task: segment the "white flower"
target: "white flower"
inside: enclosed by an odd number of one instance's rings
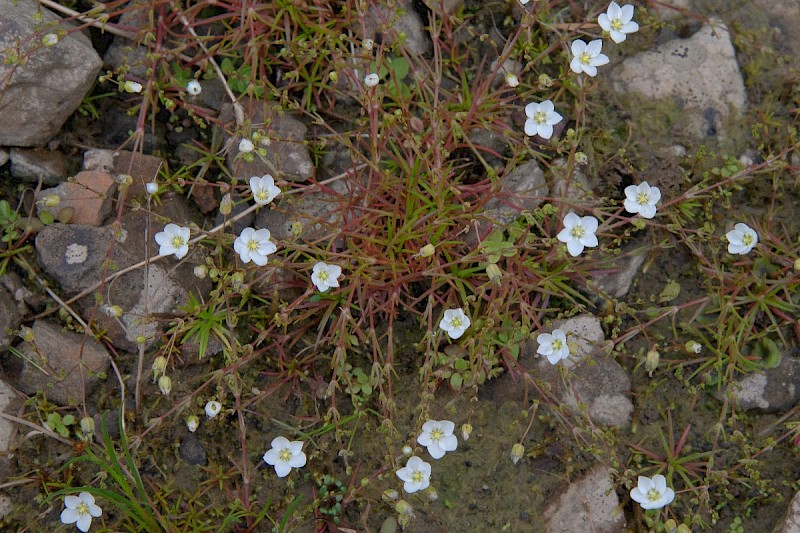
[[[729,242],[728,249],[728,253],[735,254],[746,255],[758,244],[758,235],[754,230],[744,223],[737,223],[732,230],[726,233],[726,237]]]
[[[330,288],[339,287],[338,278],[341,274],[342,270],[340,266],[336,265],[329,265],[323,262],[319,262],[314,265],[312,272],[311,280],[320,292],[325,292]]]
[[[462,336],[471,323],[469,318],[462,309],[450,309],[445,311],[442,319],[439,324],[440,328],[448,333],[449,336],[453,339],[457,339]]]
[[[199,425],[199,418],[195,415],[191,415],[187,417],[186,422],[187,428],[190,432],[194,433],[198,429]]]
[[[257,266],[264,266],[267,262],[267,256],[277,251],[276,245],[270,241],[270,231],[266,229],[255,230],[253,227],[246,227],[241,233],[234,242],[234,249],[244,263],[248,263],[252,260]]]
[[[157,182],[147,182],[145,186],[146,191],[149,195],[153,195],[157,193],[159,188]]]
[[[123,90],[129,93],[140,93],[143,87],[140,83],[133,81],[128,80],[123,83]]]
[[[626,187],[624,191],[626,196],[624,203],[625,210],[632,214],[639,214],[642,218],[651,219],[656,215],[656,204],[660,201],[661,197],[660,190],[656,187],[652,187],[645,181],[638,185],[631,185]]]
[[[611,39],[616,43],[620,43],[626,40],[627,34],[636,32],[640,28],[637,23],[632,21],[634,10],[634,5],[627,5],[620,7],[616,2],[612,1],[608,7],[607,12],[599,15],[598,22],[602,29],[610,34]]]
[[[654,476],[652,479],[644,476],[638,476],[638,486],[634,488],[630,491],[631,498],[639,503],[643,509],[648,510],[661,508],[669,504],[674,500],[675,495],[674,490],[666,486],[666,480],[664,476],[659,474]]]
[[[202,90],[200,83],[196,80],[192,80],[187,83],[186,89],[188,93],[193,96],[196,96],[200,94]]]
[[[553,126],[564,120],[562,116],[554,111],[554,105],[551,100],[546,100],[538,104],[533,102],[526,105],[525,111],[528,118],[525,123],[524,130],[528,136],[538,135],[545,139],[550,139],[553,133]]]
[[[557,236],[558,240],[567,244],[567,248],[570,255],[574,257],[580,255],[585,247],[594,247],[598,246],[598,240],[595,234],[598,227],[598,220],[592,216],[588,216],[580,217],[571,211],[564,217],[563,221],[564,227]]]
[[[63,524],[70,524],[75,523],[78,529],[83,532],[87,532],[91,526],[92,518],[102,516],[102,509],[96,504],[93,496],[87,492],[82,492],[77,496],[71,495],[65,496],[64,501],[65,507],[60,516],[61,520]]]
[[[520,83],[517,75],[513,73],[507,73],[505,77],[505,80],[508,85],[513,88],[517,87]]]
[[[430,454],[435,459],[439,459],[444,456],[446,452],[453,451],[457,448],[457,437],[453,434],[455,427],[454,422],[447,420],[438,421],[434,420],[429,420],[422,425],[422,433],[418,436],[417,441],[420,445],[425,446]]]
[[[374,87],[379,84],[380,79],[378,74],[374,73],[369,73],[371,74],[366,75],[364,79],[364,82],[367,87]]]
[[[546,356],[551,364],[556,365],[560,360],[565,360],[569,357],[570,353],[565,333],[559,329],[554,329],[552,333],[542,333],[537,336],[537,341],[539,345],[536,353]]]
[[[602,47],[602,40],[594,40],[587,43],[579,38],[571,43],[571,49],[573,57],[570,63],[570,69],[579,75],[582,71],[593,78],[597,73],[596,67],[609,63],[609,59],[606,55],[601,53]]]
[[[431,468],[430,464],[416,456],[412,456],[408,461],[406,466],[396,471],[397,476],[404,482],[404,489],[408,494],[427,489],[430,484],[430,480]]]
[[[240,142],[238,146],[239,152],[244,153],[248,153],[252,152],[255,148],[253,143],[250,139],[244,138]]]
[[[206,414],[208,418],[212,419],[216,417],[221,411],[222,407],[221,403],[217,401],[212,400],[207,402],[204,409]]]
[[[249,181],[251,191],[255,202],[260,205],[267,205],[273,201],[275,197],[279,195],[281,191],[275,184],[273,177],[268,174],[260,177],[251,177]]]
[[[176,258],[181,259],[188,253],[188,244],[190,237],[190,231],[188,227],[182,227],[171,223],[166,225],[163,231],[158,233],[154,236],[155,240],[160,246],[159,255],[164,256],[174,254]]]
[[[299,441],[290,441],[284,437],[280,436],[272,440],[271,445],[271,449],[266,452],[263,458],[266,463],[274,466],[276,473],[279,477],[286,477],[290,472],[292,468],[298,468],[303,467],[306,463],[306,455],[302,450],[303,442]]]
[[[42,37],[41,41],[43,45],[48,46],[53,46],[58,43],[59,39],[58,35],[55,33],[47,33]]]

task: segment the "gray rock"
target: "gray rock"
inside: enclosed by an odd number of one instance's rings
[[[63,154],[59,152],[46,150],[12,148],[10,152],[11,166],[11,175],[19,180],[36,182],[41,178],[45,185],[55,185],[66,179],[67,175],[66,165]]]
[[[622,530],[625,523],[624,514],[619,507],[620,503],[611,480],[611,469],[598,465],[581,479],[572,483],[559,495],[549,500],[544,509],[545,531],[556,533],[592,531],[594,533],[616,533]]]
[[[18,379],[20,389],[27,394],[35,394],[40,391],[44,392],[49,400],[60,405],[67,405],[78,401],[86,395],[90,395],[99,384],[98,373],[106,371],[110,365],[109,355],[100,344],[89,336],[63,330],[60,326],[37,319],[32,328],[34,336],[32,343],[23,343],[19,348],[24,355],[22,371]]]
[[[691,0],[669,0],[665,2],[654,3],[652,7],[662,20],[672,20],[682,16],[681,10],[691,10]]]
[[[717,21],[704,26],[690,38],[672,40],[651,51],[641,53],[626,59],[610,73],[613,88],[619,92],[634,91],[653,99],[670,98],[682,109],[686,110],[687,132],[701,138],[722,132],[724,119],[733,113],[741,112],[746,106],[745,88],[729,33],[726,27]]]
[[[773,531],[773,533],[800,533],[800,493],[798,491],[792,499],[781,524],[778,525]]]
[[[207,465],[207,455],[200,440],[192,433],[188,433],[183,439],[180,445],[179,452],[181,458],[187,463],[194,466],[203,466]]]
[[[51,224],[40,231],[35,242],[41,264],[46,273],[54,278],[65,293],[72,296],[85,288],[100,281],[103,271],[103,264],[107,259],[109,250],[114,238],[114,230],[108,227],[100,228],[78,225]]]
[[[4,418],[0,418],[0,479],[6,479],[11,467],[9,453],[14,440],[16,429],[15,425],[10,421]],[[0,412],[12,414],[18,409],[21,402],[12,387],[0,378]],[[0,510],[0,516],[4,516],[2,510]]]
[[[486,204],[482,214],[491,221],[502,226],[508,225],[520,216],[521,211],[534,209],[540,205],[545,197],[549,194],[549,189],[543,172],[535,160],[530,160],[518,166],[502,179],[498,193],[491,198]]]
[[[11,295],[4,288],[0,287],[0,353],[5,352],[8,348],[14,335],[14,331],[19,327],[21,320],[17,307]]]
[[[146,79],[148,64],[146,47],[130,41],[120,36],[115,36],[113,41],[103,58],[104,67],[114,70],[124,66],[130,74],[141,79]],[[136,0],[128,3],[117,24],[121,28],[128,31],[137,32],[146,28],[149,22],[149,11],[146,3],[139,0]]]
[[[13,50],[18,43],[24,43],[19,55],[27,58],[24,64],[0,64],[0,92],[3,96],[0,102],[0,145],[11,146],[42,146],[51,139],[80,104],[85,94],[91,87],[102,64],[88,37],[79,31],[64,33],[64,22],[56,15],[31,0],[0,0],[0,50]],[[45,46],[40,42],[45,27],[61,33],[59,42],[53,46]],[[37,13],[41,13],[41,21],[37,23],[33,18]]]
[[[398,43],[412,56],[420,56],[432,53],[432,42],[424,30],[422,18],[414,8],[413,0],[397,0],[389,5],[385,3],[370,3],[364,18],[363,32],[361,25],[357,25],[354,29],[361,39],[368,38],[375,39],[382,35],[384,44],[391,45]]]
[[[800,361],[788,354],[784,354],[776,367],[748,374],[736,380],[730,391],[738,403],[738,407],[746,411],[757,410],[769,412],[781,412],[791,408],[800,401]],[[722,400],[725,392],[716,393],[717,398]]]
[[[257,155],[251,164],[238,156],[239,137],[233,139],[232,148],[227,157],[228,166],[235,177],[246,182],[253,176],[262,176],[268,174],[291,181],[305,181],[314,175],[314,168],[305,139],[307,129],[305,125],[285,111],[264,102],[254,100],[250,103],[241,102],[245,109],[249,111],[249,117],[253,131],[263,129],[269,144],[265,146],[266,154],[263,158]],[[223,106],[220,119],[224,124],[233,121],[233,108],[230,103]]]
[[[622,298],[629,292],[633,282],[636,278],[645,259],[648,249],[644,248],[633,249],[627,246],[622,255],[614,257],[607,261],[601,269],[607,273],[597,275],[593,275],[593,282],[596,288],[605,293],[615,298]]]
[[[9,154],[8,150],[4,149],[5,148],[0,148],[0,167],[1,167],[6,164],[9,160],[10,155]]]

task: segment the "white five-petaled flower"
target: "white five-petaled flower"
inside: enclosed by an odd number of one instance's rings
[[[209,400],[206,405],[204,409],[207,417],[212,419],[216,417],[221,412],[222,406],[220,402],[213,400]]]
[[[202,90],[200,83],[196,80],[192,80],[187,83],[187,91],[190,95],[195,96],[199,95]]]
[[[669,504],[674,500],[675,495],[674,490],[666,486],[666,478],[662,475],[658,474],[650,478],[643,476],[638,476],[638,486],[633,488],[630,492],[631,498],[639,503],[643,509],[648,510],[661,508]]]
[[[463,310],[459,308],[460,309],[450,309],[445,311],[444,315],[439,324],[440,328],[448,333],[449,336],[453,339],[459,339],[471,324],[469,317],[465,314]]]
[[[255,176],[250,178],[249,183],[255,202],[260,205],[267,205],[273,201],[275,197],[279,195],[281,191],[275,184],[273,177],[268,174],[260,177]]]
[[[341,274],[342,270],[339,265],[329,265],[324,262],[317,262],[312,269],[311,281],[317,288],[321,292],[325,292],[330,288],[339,287],[338,279]]]
[[[626,196],[624,203],[625,210],[632,214],[637,214],[646,219],[652,219],[656,213],[656,204],[660,201],[661,197],[660,190],[656,187],[652,187],[645,181],[638,185],[631,185],[626,187],[624,191]]]
[[[633,21],[634,6],[629,4],[621,7],[613,0],[609,5],[606,13],[599,14],[598,22],[602,29],[610,34],[611,39],[616,43],[620,43],[626,40],[627,34],[633,33],[639,30],[639,24]]]
[[[453,433],[456,425],[451,421],[447,420],[438,421],[434,420],[429,420],[422,425],[422,433],[418,436],[417,441],[420,445],[425,446],[430,454],[435,459],[439,459],[444,456],[446,452],[453,451],[457,448],[457,438]]]
[[[557,235],[558,240],[567,244],[567,249],[571,256],[575,257],[581,254],[585,247],[594,247],[598,246],[598,240],[595,234],[599,224],[598,219],[593,216],[588,216],[580,217],[571,211],[563,219],[564,228]]]
[[[253,143],[250,139],[242,138],[238,146],[239,153],[248,153],[252,152],[255,148]]]
[[[743,223],[737,223],[732,230],[726,233],[726,237],[729,242],[728,249],[728,253],[735,254],[746,255],[758,244],[758,235],[755,230]]]
[[[539,345],[536,353],[546,356],[551,364],[556,365],[560,360],[565,360],[569,357],[570,353],[565,333],[559,329],[554,329],[552,333],[542,333],[537,336],[537,341]]]
[[[166,225],[163,231],[158,233],[154,236],[155,240],[160,246],[159,255],[165,256],[174,254],[176,258],[181,259],[188,253],[188,245],[190,237],[190,228],[184,227],[171,223]]]
[[[370,73],[365,76],[364,81],[365,85],[368,87],[374,87],[379,84],[380,79],[378,74],[376,73]]]
[[[416,456],[412,456],[408,461],[405,467],[401,468],[396,471],[397,476],[404,482],[404,491],[410,494],[428,488],[430,484],[431,465]]]
[[[583,72],[592,77],[596,76],[597,72],[596,67],[609,63],[609,59],[606,55],[601,53],[602,47],[602,40],[598,39],[587,43],[581,39],[577,39],[571,43],[571,49],[573,57],[570,63],[570,67],[572,71],[578,74]]]
[[[290,472],[292,468],[298,468],[303,467],[306,463],[306,455],[302,450],[303,442],[299,441],[290,441],[284,437],[280,436],[272,440],[271,445],[271,449],[266,452],[263,457],[264,461],[268,464],[274,466],[276,473],[279,477],[286,477]]]
[[[529,136],[538,135],[545,139],[550,139],[553,133],[553,126],[562,121],[563,117],[558,113],[554,111],[554,104],[549,99],[539,103],[532,102],[526,105],[525,110],[527,117],[524,128],[525,133]]]
[[[270,231],[267,229],[256,230],[251,227],[247,227],[241,233],[234,242],[234,249],[244,263],[248,263],[252,261],[259,266],[264,266],[267,262],[267,256],[277,251],[276,245],[270,239]]]
[[[82,492],[77,496],[71,495],[65,496],[64,501],[65,507],[60,516],[62,523],[67,524],[75,523],[78,529],[83,532],[87,532],[91,526],[92,518],[96,518],[102,516],[102,509],[96,504],[93,496],[87,492]]]

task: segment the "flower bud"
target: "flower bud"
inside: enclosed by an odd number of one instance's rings
[[[588,155],[583,152],[576,152],[575,155],[575,162],[579,165],[584,165],[588,163]]]
[[[652,373],[655,371],[658,366],[660,359],[660,355],[658,351],[654,349],[648,351],[645,358],[645,368],[648,372],[648,375],[652,377]]]
[[[395,510],[400,516],[413,517],[414,515],[413,509],[407,501],[403,500],[399,500],[395,505]]]
[[[53,207],[58,206],[61,202],[61,197],[56,194],[50,194],[46,196],[40,201],[47,207]]]
[[[374,40],[372,39],[364,39],[362,42],[362,46],[366,51],[370,51],[373,49],[374,45]]]
[[[364,79],[364,82],[367,87],[373,87],[377,86],[380,80],[379,75],[375,73],[371,73],[367,75],[366,75]]]
[[[409,455],[410,457],[413,452],[413,449],[409,446],[407,445],[403,447],[402,450],[403,455],[407,456],[408,457]]]
[[[108,316],[115,318],[120,318],[123,314],[123,310],[121,306],[117,305],[105,305],[103,308],[103,312]]]
[[[230,193],[226,193],[221,200],[219,209],[221,214],[225,217],[231,213],[233,206],[233,202]]]
[[[193,272],[195,276],[199,279],[203,279],[207,276],[208,272],[208,268],[204,265],[198,265],[194,267]]]
[[[153,195],[157,193],[159,188],[157,183],[155,182],[148,182],[145,187],[146,191],[149,195]]]
[[[214,419],[221,411],[222,406],[219,402],[211,400],[213,401],[208,401],[205,407],[205,412],[208,418]]]
[[[513,88],[517,87],[520,83],[518,78],[516,74],[512,73],[509,73],[505,75],[505,80],[508,85]]]
[[[163,356],[159,356],[155,358],[155,359],[151,367],[154,375],[154,379],[160,377],[158,376],[164,375],[167,367],[167,359]]]
[[[552,86],[553,82],[552,78],[548,75],[544,73],[542,73],[538,78],[539,83],[540,87],[544,88],[548,88]]]
[[[140,93],[143,87],[140,83],[133,81],[128,80],[124,82],[123,87],[123,91],[130,93]]]
[[[252,152],[255,148],[253,142],[245,138],[240,141],[238,148],[240,153],[248,153]]]
[[[18,331],[18,335],[23,341],[31,343],[34,339],[34,334],[33,330],[29,327],[25,326],[21,326]]]
[[[429,501],[434,501],[438,500],[438,493],[435,488],[431,487],[429,487],[425,492],[428,497]]]
[[[92,417],[86,416],[81,419],[80,423],[80,427],[83,434],[88,436],[94,434],[95,428],[95,422]]]
[[[469,439],[473,429],[472,425],[468,423],[464,423],[461,427],[461,432],[463,440],[466,441]]]
[[[200,94],[202,90],[200,83],[196,80],[191,80],[187,85],[187,91],[191,96],[196,96]]]
[[[694,340],[690,340],[685,343],[684,346],[687,352],[692,353],[699,354],[702,349],[702,345]]]
[[[42,37],[41,41],[43,45],[48,47],[53,46],[59,42],[59,38],[57,34],[53,33],[47,33]]]
[[[158,386],[160,390],[163,395],[168,396],[172,389],[172,385],[171,378],[166,375],[162,375],[158,380]]]
[[[191,433],[193,433],[198,429],[199,425],[199,419],[198,417],[194,415],[190,415],[186,420],[186,424],[188,429]]]
[[[512,446],[511,454],[511,458],[512,462],[516,465],[519,461],[525,454],[525,448],[521,443],[517,443]]]
[[[425,258],[429,257],[433,255],[435,251],[435,249],[434,245],[433,245],[429,243],[429,244],[424,245],[419,251],[417,255],[419,257]]]
[[[493,263],[491,263],[486,266],[486,272],[488,277],[491,282],[495,283],[499,283],[499,282],[503,275],[503,273],[499,266]]]
[[[398,499],[399,495],[398,491],[393,489],[388,489],[383,491],[382,496],[382,500],[385,501],[394,501]]]
[[[118,174],[115,178],[116,183],[120,184],[121,185],[126,185],[130,186],[133,182],[133,178],[131,175],[127,174]]]

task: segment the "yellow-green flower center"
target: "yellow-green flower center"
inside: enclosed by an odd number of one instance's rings
[[[83,502],[82,502],[77,506],[76,510],[80,515],[89,514],[89,508],[87,504]]]
[[[552,342],[552,347],[554,351],[558,351],[562,349],[563,345],[563,342],[559,339],[554,339]]]
[[[416,470],[412,472],[411,478],[414,483],[421,483],[423,480],[423,473],[420,471]]]
[[[650,200],[650,195],[644,192],[639,192],[637,195],[636,200],[640,205],[644,205],[649,204]]]
[[[259,241],[255,239],[249,239],[246,244],[248,251],[252,252],[257,250],[259,246]]]
[[[746,246],[750,246],[753,242],[753,238],[752,235],[748,234],[744,234],[742,238],[742,244]]]
[[[454,317],[451,322],[453,327],[456,328],[462,327],[461,326],[463,322],[461,318],[459,317]]]
[[[612,29],[619,31],[623,28],[624,25],[621,20],[617,18],[618,19],[614,19],[611,21],[611,25]]]
[[[590,63],[591,57],[588,53],[584,51],[580,56],[579,59],[582,64],[589,65]]]
[[[534,119],[537,124],[545,124],[547,121],[547,117],[546,113],[542,111],[539,111],[534,114]]]
[[[646,496],[648,500],[654,502],[658,501],[661,497],[661,493],[657,490],[654,488],[650,488],[647,492]]]
[[[585,229],[581,226],[575,226],[571,229],[570,233],[571,235],[574,239],[578,239],[582,238],[585,233]]]
[[[283,462],[287,462],[291,459],[291,455],[292,455],[289,449],[285,448],[279,451],[279,461]]]
[[[324,282],[328,280],[329,275],[327,271],[325,270],[321,270],[318,274],[318,278],[322,281]]]
[[[262,189],[256,192],[256,198],[261,201],[267,201],[269,196],[268,195],[267,191],[266,191]]]
[[[177,249],[182,247],[184,244],[184,239],[179,235],[173,235],[170,240],[172,247]]]
[[[431,433],[431,438],[432,440],[437,442],[444,437],[444,433],[441,429],[437,428],[438,429],[434,429]]]

